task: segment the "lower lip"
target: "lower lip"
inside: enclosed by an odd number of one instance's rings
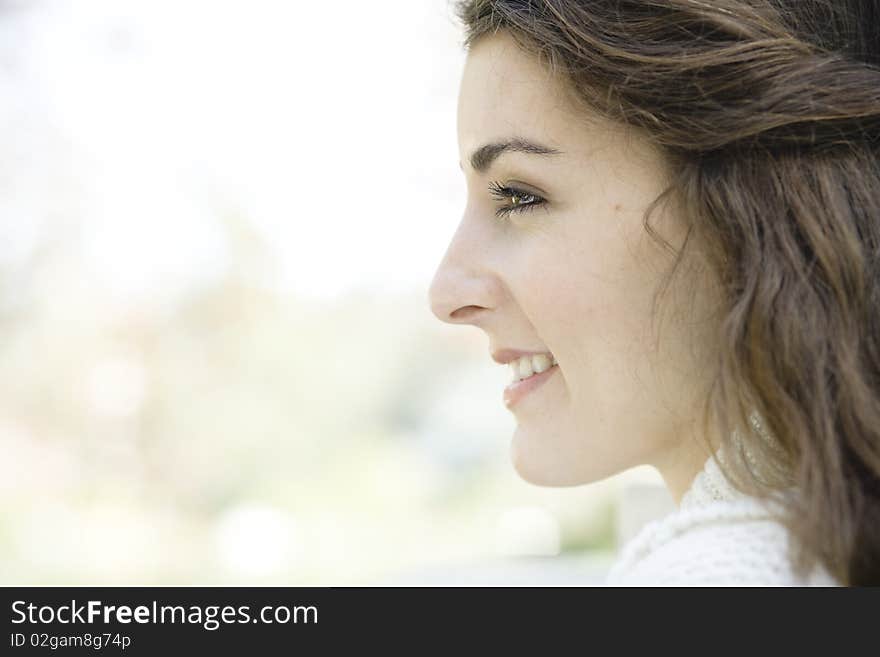
[[[555,373],[558,368],[558,363],[543,372],[510,384],[504,389],[503,398],[505,404],[509,409],[516,404],[524,397],[542,385]]]

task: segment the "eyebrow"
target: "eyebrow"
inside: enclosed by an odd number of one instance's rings
[[[479,172],[485,172],[500,155],[507,152],[517,152],[540,155],[555,155],[562,154],[559,150],[521,138],[513,138],[508,140],[486,144],[475,150],[470,157],[471,168]]]

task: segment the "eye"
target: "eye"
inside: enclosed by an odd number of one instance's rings
[[[492,182],[488,188],[493,197],[499,200],[508,202],[508,204],[497,208],[495,213],[497,217],[501,218],[507,216],[513,212],[520,212],[530,210],[542,205],[546,202],[543,198],[531,192],[516,187],[512,185],[503,185],[497,182]]]

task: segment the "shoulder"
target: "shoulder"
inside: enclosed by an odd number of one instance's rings
[[[626,546],[609,573],[606,583],[613,586],[775,586],[836,585],[835,581],[820,568],[804,580],[796,576],[789,558],[789,537],[785,526],[763,512],[761,506],[745,502],[737,504],[714,504],[695,513],[677,513],[649,525]]]

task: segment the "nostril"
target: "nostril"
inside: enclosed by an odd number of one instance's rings
[[[467,319],[483,309],[482,307],[474,305],[469,305],[457,309],[450,314],[450,319],[457,319],[462,320]]]

